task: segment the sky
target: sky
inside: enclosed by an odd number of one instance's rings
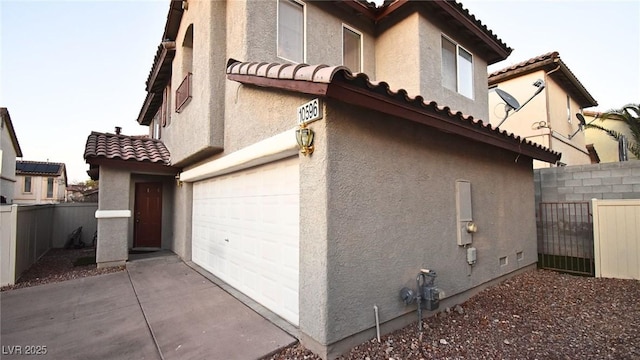
[[[69,184],[87,180],[88,165],[84,162],[83,153],[86,140],[91,131],[114,132],[115,126],[121,126],[123,135],[148,134],[148,128],[138,125],[136,120],[145,97],[145,85],[157,47],[161,40],[169,5],[169,0],[122,0],[98,1],[90,0],[58,1],[0,0],[0,106],[8,108],[25,160],[62,162],[66,164]],[[640,1],[616,1],[606,0],[520,1],[460,0],[465,7],[514,50],[508,59],[488,67],[491,72],[552,51],[558,51],[561,58],[600,105],[589,110],[605,111],[632,102],[640,102]]]

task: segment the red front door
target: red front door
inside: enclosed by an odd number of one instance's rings
[[[146,247],[161,248],[162,208],[162,183],[156,182],[150,183],[136,183],[135,189],[134,247]]]

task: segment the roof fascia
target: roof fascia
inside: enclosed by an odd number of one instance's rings
[[[307,81],[293,80],[268,78],[264,77],[250,75],[228,74],[227,79],[235,81],[245,84],[249,84],[264,87],[276,88],[280,89],[293,91],[313,95],[326,96],[329,83],[319,83]]]
[[[103,157],[91,157],[84,160],[93,167],[96,166],[104,166],[128,170],[132,172],[163,175],[173,175],[178,174],[181,170],[180,168],[172,166],[168,166],[161,163],[142,162],[133,160],[111,159]]]
[[[163,87],[167,84],[158,84],[158,76],[163,69],[166,65],[171,63],[175,55],[176,50],[174,41],[168,41],[161,44],[162,49],[159,56],[153,66],[152,70],[151,75],[148,82],[146,91],[150,92],[157,87]]]
[[[157,94],[152,92],[148,92],[146,96],[142,107],[139,114],[137,121],[140,125],[149,126],[153,117],[158,110],[159,106],[154,105],[154,101],[157,95]]]
[[[408,103],[395,101],[387,96],[360,88],[344,82],[337,81],[331,83],[327,96],[344,102],[363,107],[426,125],[444,132],[450,133],[491,145],[540,160],[552,163],[559,161],[559,156],[543,149],[538,149],[530,145],[522,143],[518,140],[511,141],[505,138],[502,133],[491,133],[463,124],[448,117],[427,110],[420,99],[418,106]]]
[[[474,34],[484,42],[503,59],[505,59],[510,55],[511,51],[506,49],[493,38],[480,29],[477,24],[464,14],[460,12],[453,2],[437,0],[439,1],[432,1],[431,3],[439,7],[449,14],[457,21]]]

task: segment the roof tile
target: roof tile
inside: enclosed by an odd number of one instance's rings
[[[87,160],[102,157],[110,159],[114,159],[129,160],[141,162],[160,163],[168,166],[171,165],[170,153],[161,141],[149,138],[145,136],[130,136],[106,133],[92,132],[88,137],[85,148],[84,157]]]
[[[350,70],[343,66],[337,66],[329,67],[325,65],[319,65],[323,67],[316,71],[312,82],[329,84],[340,78],[351,85],[377,93],[430,111],[435,115],[443,116],[450,121],[459,123],[465,127],[471,127],[481,132],[513,142],[522,146],[526,146],[541,150],[559,159],[560,153],[550,150],[545,147],[531,141],[495,127],[490,124],[485,124],[482,120],[476,119],[459,111],[453,111],[447,106],[440,106],[434,101],[427,102],[422,96],[411,97],[405,89],[392,90],[386,82],[372,82],[366,74],[362,73],[352,74]],[[273,65],[266,76],[254,75],[258,77],[266,77],[278,80],[291,80],[287,73],[279,71],[284,65],[271,64]],[[308,65],[300,64],[295,67],[300,74],[307,74],[320,66],[318,65]],[[229,65],[227,69],[227,74],[238,74],[233,71],[243,64],[233,59],[229,59]],[[294,81],[303,81],[302,76],[294,78]]]

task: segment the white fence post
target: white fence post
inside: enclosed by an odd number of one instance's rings
[[[15,284],[16,271],[16,251],[17,229],[17,209],[18,205],[3,205],[0,209],[0,225],[1,229],[0,234],[0,286],[11,285]]]

